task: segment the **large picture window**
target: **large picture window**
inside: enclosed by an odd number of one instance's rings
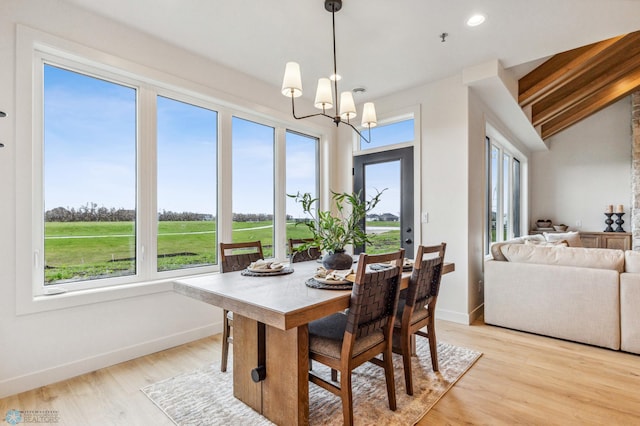
[[[309,193],[314,198],[318,198],[318,138],[290,131],[286,131],[286,193],[291,195]],[[286,206],[287,228],[286,234],[287,238],[310,238],[311,234],[307,227],[300,222],[310,219],[305,214],[300,203],[296,202],[292,197],[286,197]]]
[[[44,64],[43,124],[44,228],[44,285],[131,275],[136,273],[136,108],[137,91],[133,88],[46,64]]]
[[[27,167],[32,167],[33,223],[43,226],[24,226],[18,231],[32,241],[31,253],[22,253],[23,264],[31,265],[32,296],[136,283],[150,283],[191,274],[217,271],[219,235],[230,235],[233,241],[261,240],[266,256],[285,255],[289,223],[285,219],[274,220],[276,206],[294,217],[296,213],[288,208],[287,190],[300,190],[317,195],[319,138],[265,119],[253,119],[246,110],[240,119],[232,108],[219,106],[210,99],[178,91],[128,73],[58,57],[50,53],[41,52],[30,58],[38,60],[33,82],[35,97],[34,112],[35,140]],[[219,221],[220,202],[225,205],[224,224]],[[219,200],[221,193],[232,195]],[[227,134],[219,128],[232,129]]]
[[[487,136],[487,160],[486,164],[487,188],[487,217],[485,254],[488,254],[491,243],[503,241],[520,236],[521,230],[521,162],[505,147]]]
[[[216,230],[217,218],[217,112],[198,106],[165,97],[159,96],[157,102],[157,193],[158,215],[157,240],[157,271],[164,271],[216,264],[217,246]]]

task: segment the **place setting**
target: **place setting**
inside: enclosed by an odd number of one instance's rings
[[[335,270],[327,269],[322,266],[318,267],[314,276],[305,281],[305,285],[311,288],[335,290],[350,290],[355,279],[355,275],[353,269],[339,270]]]
[[[405,258],[403,262],[402,271],[405,272],[409,272],[413,270],[414,262],[412,259]],[[380,263],[378,264],[374,264],[368,266],[372,270],[382,270],[394,266],[390,263]]]
[[[295,271],[292,267],[285,263],[271,260],[258,259],[257,261],[251,263],[248,267],[241,271],[241,275],[259,277],[270,276],[285,275],[293,273]]]

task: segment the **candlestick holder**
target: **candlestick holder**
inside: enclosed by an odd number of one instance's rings
[[[605,221],[605,224],[607,224],[607,228],[603,231],[606,232],[614,232],[614,231],[611,225],[615,222],[610,218],[613,216],[613,213],[604,213],[607,218]]]
[[[616,219],[615,223],[618,225],[616,229],[615,228],[615,232],[625,232],[623,228],[622,227],[622,223],[623,225],[624,221],[622,218],[622,216],[626,213],[615,213],[616,216],[618,216],[618,219]]]

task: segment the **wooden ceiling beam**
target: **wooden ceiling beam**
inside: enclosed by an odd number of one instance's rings
[[[578,102],[570,108],[550,120],[545,124],[541,126],[541,137],[545,139],[557,133],[626,96],[635,90],[640,86],[640,69],[639,69],[616,82],[607,86]]]
[[[619,36],[596,43],[571,50],[554,56],[532,71],[519,80],[519,102],[522,108],[526,106],[546,95],[551,91],[558,88],[577,76],[591,60],[623,38],[625,36]]]
[[[612,66],[612,63],[604,63],[584,74],[570,84],[537,102],[532,105],[532,124],[536,126],[543,125],[575,104],[593,95],[609,85],[615,84],[640,68],[640,41],[624,52],[624,56],[613,61],[618,65]]]

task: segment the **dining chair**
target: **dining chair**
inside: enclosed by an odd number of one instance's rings
[[[318,247],[311,246],[306,250],[300,251],[296,251],[296,248],[303,244],[308,243],[314,240],[309,238],[305,239],[295,239],[291,238],[288,240],[289,244],[289,251],[291,258],[291,263],[303,262],[304,261],[316,260],[320,258],[322,254]]]
[[[242,270],[249,266],[251,263],[263,258],[262,246],[260,241],[252,241],[254,242],[231,243],[220,243],[220,262],[221,272],[224,273]],[[222,350],[221,371],[226,373],[227,367],[229,345],[232,341],[231,329],[233,325],[233,313],[227,310],[223,310],[223,325]]]
[[[391,410],[396,411],[395,385],[392,358],[392,345],[393,327],[398,301],[404,253],[404,248],[396,252],[377,255],[360,254],[348,310],[325,317],[309,323],[309,360],[319,362],[331,368],[331,381],[324,378],[314,371],[309,370],[309,380],[341,398],[342,402],[344,425],[353,425],[352,381],[351,370],[368,361],[384,367],[389,406]],[[368,265],[384,262],[393,262],[387,268],[372,270]],[[339,371],[339,383],[336,383],[335,371]],[[378,354],[382,354],[382,361],[375,358]]]
[[[403,290],[399,300],[394,327],[393,352],[402,354],[405,379],[406,394],[413,395],[413,388],[411,360],[416,335],[428,338],[429,342],[433,371],[438,371],[437,345],[435,327],[435,313],[436,303],[439,291],[446,248],[446,243],[430,246],[419,245],[412,272],[407,289]],[[427,334],[420,330],[426,326]]]

